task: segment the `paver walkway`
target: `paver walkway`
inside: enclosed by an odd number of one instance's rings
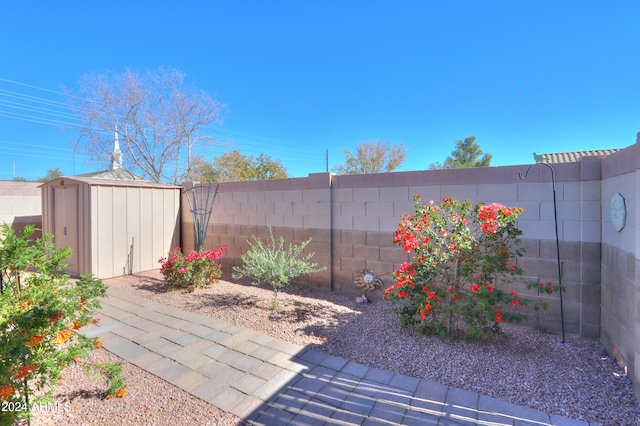
[[[171,383],[227,412],[233,413],[255,425],[546,425],[578,426],[587,423],[513,404],[465,390],[369,367],[338,357],[326,355],[316,350],[285,342],[253,330],[159,304],[150,300],[117,290],[114,286],[109,288],[107,298],[102,301],[101,321],[82,330],[87,336],[100,336],[107,350],[127,361]],[[118,278],[104,281],[110,285],[117,283]]]

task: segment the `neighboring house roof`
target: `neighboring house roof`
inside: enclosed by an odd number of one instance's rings
[[[534,158],[539,162],[550,164],[577,162],[583,157],[590,157],[595,156],[599,157],[606,156],[621,150],[621,147],[616,149],[592,150],[556,153],[534,154]]]
[[[78,177],[82,177],[96,179],[118,180],[129,181],[145,181],[149,182],[149,180],[142,177],[126,169],[122,168],[116,168],[102,171],[76,175],[74,176]]]

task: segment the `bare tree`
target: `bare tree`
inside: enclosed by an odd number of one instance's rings
[[[333,171],[339,174],[362,174],[371,173],[390,172],[401,166],[405,159],[406,151],[403,144],[395,145],[390,146],[388,142],[377,140],[375,143],[363,142],[356,146],[357,151],[355,155],[343,147],[342,151],[345,156],[345,163],[334,166]]]
[[[71,107],[79,116],[83,123],[76,146],[77,150],[88,154],[97,162],[107,165],[110,160],[114,139],[114,126],[117,130],[125,167],[138,171],[154,181],[175,184],[190,178],[192,157],[199,148],[204,148],[214,143],[214,139],[202,134],[206,126],[220,124],[222,105],[203,92],[184,83],[184,72],[162,68],[157,71],[148,71],[144,73],[128,70],[121,74],[105,74],[85,75],[79,82],[79,93],[66,92]]]

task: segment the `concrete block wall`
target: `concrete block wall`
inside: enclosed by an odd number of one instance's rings
[[[267,224],[273,225],[276,233],[295,243],[313,236],[312,248],[316,253],[315,261],[328,268],[323,274],[315,274],[309,281],[312,287],[352,294],[360,293],[353,283],[355,274],[365,268],[382,275],[385,285],[393,282],[392,274],[409,256],[393,243],[393,233],[403,212],[413,212],[413,194],[420,194],[423,200],[438,200],[445,196],[485,203],[499,202],[509,206],[520,206],[525,209],[518,222],[526,254],[517,261],[531,280],[558,282],[558,252],[556,248],[556,216],[562,283],[566,290],[563,296],[565,333],[600,339],[610,353],[626,368],[635,386],[636,395],[640,395],[640,292],[639,277],[640,227],[636,225],[640,192],[640,138],[634,145],[607,157],[588,157],[578,162],[554,165],[555,192],[550,167],[535,164],[527,173],[528,165],[472,169],[436,170],[363,175],[336,176],[322,173],[303,178],[261,182],[221,183],[209,229],[208,247],[229,246],[229,255],[224,260],[229,266],[240,264],[240,256],[248,246],[246,242],[253,235],[265,237]],[[551,309],[530,317],[530,324],[555,332],[561,331],[559,296],[544,296]],[[611,197],[619,191],[626,199],[627,217],[625,228],[618,233],[612,226],[610,211]],[[183,246],[193,246],[192,220],[187,209],[183,209]],[[369,296],[379,299],[384,289],[379,289]],[[528,291],[522,284],[517,290],[524,293]]]
[[[625,367],[634,385],[636,396],[640,396],[640,271],[639,263],[640,241],[640,228],[638,224],[638,200],[640,196],[640,134],[637,144],[611,155],[603,160],[601,185],[602,191],[601,220],[602,233],[601,274],[600,278],[602,290],[601,317],[601,340],[609,353],[615,356],[621,366]],[[626,212],[626,222],[624,228],[618,232],[613,226],[610,211],[611,199],[615,193],[619,193],[625,198]]]
[[[305,278],[304,283],[315,289],[331,290],[331,195],[329,174],[313,174],[306,178],[300,178],[264,181],[220,183],[209,223],[204,250],[213,250],[225,245],[228,250],[220,260],[226,275],[230,274],[232,267],[242,264],[240,256],[247,251],[254,235],[266,243],[269,237],[268,226],[272,227],[276,243],[284,236],[286,247],[290,244],[299,244],[311,238],[307,250],[313,252],[314,256],[311,261],[328,269]],[[186,183],[182,196],[182,247],[186,252],[195,249],[194,220],[186,195],[193,196],[192,183]],[[215,183],[211,188],[211,198],[215,189]],[[198,198],[207,198],[197,195]]]
[[[518,262],[531,280],[558,282],[554,198],[551,171],[546,166],[535,165],[523,181],[528,166],[495,167],[474,169],[435,170],[359,175],[332,175],[328,173],[313,174],[306,178],[253,182],[220,183],[210,222],[206,249],[224,245],[230,249],[221,262],[229,267],[241,264],[240,256],[249,248],[247,241],[254,235],[263,238],[267,235],[267,225],[273,226],[277,237],[283,235],[288,242],[298,243],[312,236],[310,250],[315,252],[314,262],[327,267],[327,271],[309,277],[310,286],[352,295],[361,294],[352,281],[362,269],[369,269],[382,276],[385,286],[393,282],[392,272],[410,258],[400,247],[393,244],[393,234],[403,213],[414,211],[413,195],[418,194],[426,201],[451,197],[486,203],[499,202],[509,206],[522,206],[525,210],[519,221],[526,253]],[[555,165],[555,193],[560,244],[562,280],[567,290],[564,294],[564,315],[566,332],[591,337],[599,336],[600,216],[600,159]],[[546,297],[551,309],[529,317],[532,324],[557,333],[562,329],[558,294]],[[188,209],[182,208],[183,247],[188,250],[193,248],[193,219]],[[378,288],[370,297],[381,299],[384,288]],[[183,194],[183,206],[188,206]],[[527,292],[526,287],[516,290]]]
[[[42,229],[42,212],[41,191],[39,187],[40,183],[36,182],[26,182],[0,181],[0,224],[5,223],[9,225],[18,233],[28,224],[34,224],[38,229]],[[39,230],[33,237],[40,237],[42,234]]]

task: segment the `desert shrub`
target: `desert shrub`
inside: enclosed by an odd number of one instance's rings
[[[290,244],[285,248],[285,238],[281,236],[277,243],[271,226],[269,226],[269,242],[265,243],[254,235],[249,243],[250,249],[241,256],[243,264],[233,268],[233,278],[240,279],[247,277],[252,280],[251,284],[256,285],[266,284],[272,286],[273,290],[272,308],[276,310],[279,306],[278,292],[290,283],[293,278],[325,270],[325,267],[317,267],[317,263],[311,263],[310,260],[314,255],[313,251],[304,255],[303,251],[310,242],[311,238],[298,245]]]
[[[33,408],[51,402],[51,396],[64,368],[82,358],[88,358],[90,351],[102,344],[95,338],[88,338],[77,332],[82,326],[99,321],[93,315],[100,306],[99,299],[106,295],[106,287],[101,281],[89,276],[83,276],[78,280],[73,280],[64,272],[71,249],[67,247],[56,248],[52,241],[53,237],[50,233],[35,241],[31,238],[36,228],[31,225],[25,227],[20,235],[16,235],[13,229],[4,224],[0,234],[0,399],[4,408],[0,414],[0,424],[13,424],[20,418],[29,418]],[[126,387],[122,378],[115,373],[107,379],[118,384],[118,388],[108,390],[114,394],[123,392]],[[51,389],[44,393],[45,388]]]

